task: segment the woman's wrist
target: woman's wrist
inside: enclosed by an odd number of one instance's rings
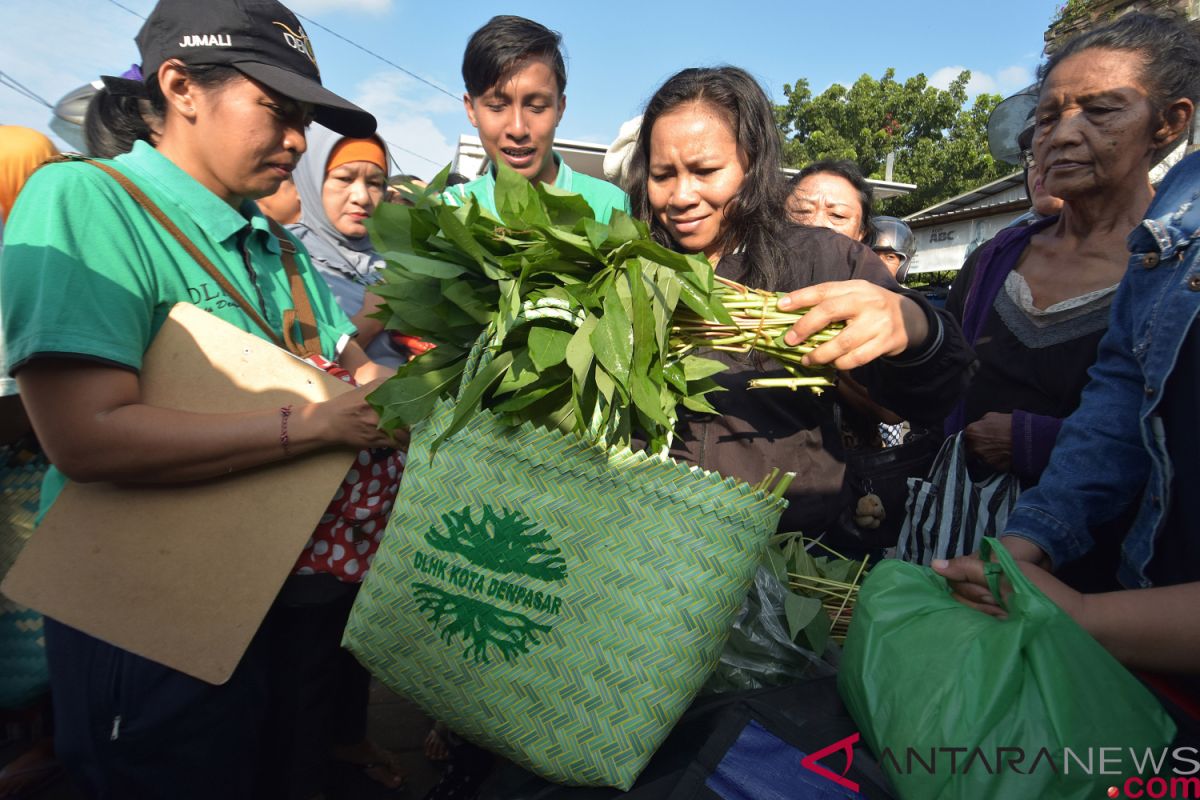
[[[902,321],[907,340],[905,347],[892,355],[897,356],[909,351],[926,346],[930,333],[929,320],[923,308],[915,301],[909,297],[900,296],[900,309]]]

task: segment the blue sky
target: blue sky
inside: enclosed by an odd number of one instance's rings
[[[472,132],[462,110],[460,60],[468,36],[495,13],[513,13],[533,18],[563,33],[568,59],[568,105],[559,136],[608,143],[665,78],[687,66],[731,63],[756,74],[776,102],[783,100],[783,85],[805,76],[816,91],[894,66],[900,79],[922,72],[942,87],[964,66],[974,73],[973,90],[1008,93],[1029,83],[1041,55],[1042,36],[1055,7],[1055,0],[1009,0],[1004,3],[859,0],[855,2],[716,2],[712,0],[581,3],[564,0],[504,4],[418,0],[294,0],[291,8],[452,92],[448,97],[309,24],[326,85],[365,106],[379,117],[384,138],[417,154],[394,153],[404,170],[428,177],[450,158],[459,134]],[[0,0],[0,69],[52,102],[102,73],[119,73],[138,57],[132,40],[141,20],[106,0]],[[23,124],[48,132],[49,110],[0,86],[0,124]],[[143,16],[153,5],[153,0],[118,0]]]

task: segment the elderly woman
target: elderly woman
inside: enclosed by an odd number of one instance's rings
[[[940,413],[959,391],[970,356],[953,321],[938,314],[917,295],[902,291],[868,247],[826,229],[792,225],[785,217],[786,189],[779,172],[780,147],[769,100],[756,82],[740,68],[687,69],[670,78],[653,96],[645,111],[631,167],[631,202],[635,215],[648,222],[656,239],[680,251],[705,254],[722,276],[770,291],[792,291],[781,307],[813,309],[785,337],[793,345],[835,320],[847,323],[842,333],[810,354],[810,361],[852,371],[884,405],[921,420]],[[775,467],[798,473],[787,496],[790,504],[782,522],[783,530],[829,531],[846,519],[850,501],[830,397],[798,393],[746,389],[750,377],[785,373],[769,360],[728,358],[719,382],[728,390],[714,396],[717,415],[695,414],[682,420],[674,456],[753,483]]]
[[[1076,408],[1107,326],[1114,293],[1126,269],[1125,237],[1138,225],[1153,195],[1148,176],[1154,154],[1188,130],[1200,83],[1187,67],[1198,45],[1179,24],[1156,17],[1135,13],[1071,41],[1043,67],[1032,149],[1045,191],[1063,201],[1061,214],[1001,233],[986,246],[970,270],[956,281],[946,307],[959,317],[981,363],[962,401],[946,421],[947,435],[963,430],[967,452],[993,469],[1014,473],[1026,488],[1038,483],[1063,422]]]

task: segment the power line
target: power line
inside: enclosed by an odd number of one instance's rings
[[[55,107],[49,102],[32,90],[22,84],[10,75],[0,70],[0,84],[9,88],[21,95],[48,108],[53,111]]]
[[[318,22],[301,14],[295,14],[301,19],[360,50],[446,95],[458,101],[457,96],[440,86],[341,35]],[[442,167],[442,163],[421,154],[386,140],[384,140],[389,147],[402,151],[436,166]],[[145,16],[115,0],[107,0],[113,5],[145,21]],[[39,98],[33,97],[41,102],[52,108],[49,104]],[[4,73],[0,73],[1,79]]]
[[[128,12],[133,15],[138,17],[144,20],[146,18],[143,15],[114,0],[109,0],[112,4]]]
[[[444,94],[457,101],[460,97],[441,86],[399,65],[383,56],[360,45],[310,18],[297,13],[297,17],[325,31],[333,36],[390,66]]]

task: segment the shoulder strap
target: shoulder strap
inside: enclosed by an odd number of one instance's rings
[[[180,245],[239,306],[242,310],[270,339],[273,343],[303,357],[311,354],[295,347],[292,331],[295,314],[291,309],[284,311],[285,334],[283,340],[266,322],[259,313],[229,281],[223,273],[212,263],[178,227],[140,188],[119,171],[106,164],[87,158],[72,158],[92,165],[109,175],[173,237]],[[299,284],[302,305],[307,309],[309,322],[315,333],[315,325],[312,321],[312,314],[307,295],[299,281],[294,259],[295,249],[289,240],[280,238],[281,249],[286,244],[291,250],[290,254],[285,248],[283,260],[294,298]],[[302,330],[307,348],[308,333]],[[304,316],[300,320],[303,327]]]
[[[268,218],[271,230],[277,239],[281,250],[281,257],[289,283],[295,309],[285,310],[283,316],[284,336],[289,350],[305,358],[321,353],[320,342],[314,314],[307,291],[301,278],[295,257],[298,251],[293,242],[281,225],[273,219]],[[296,341],[294,331],[298,321],[301,339]]]

